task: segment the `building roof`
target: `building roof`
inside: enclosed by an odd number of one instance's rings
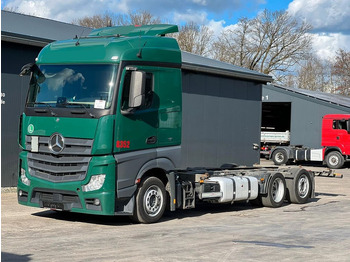
[[[1,38],[5,41],[37,46],[44,46],[49,43],[61,39],[71,39],[76,36],[87,36],[93,29],[85,27],[38,17],[22,14],[1,10]]]
[[[313,91],[304,89],[288,87],[281,86],[275,85],[266,85],[266,87],[275,88],[288,92],[294,93],[306,96],[306,97],[310,97],[320,101],[327,102],[331,104],[343,106],[349,108],[350,108],[350,97],[334,94],[317,91]]]
[[[184,69],[206,73],[225,75],[231,77],[236,77],[244,79],[254,80],[264,82],[272,82],[273,78],[271,76],[267,75],[261,73],[237,66],[231,64],[208,58],[182,51],[182,68]]]

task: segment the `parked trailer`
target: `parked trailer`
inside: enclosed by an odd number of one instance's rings
[[[291,202],[302,203],[313,195],[313,176],[304,169],[243,169],[230,164],[217,169],[187,167],[220,166],[224,163],[236,163],[241,166],[251,166],[259,161],[262,84],[272,80],[270,76],[180,51],[175,39],[163,35],[179,31],[176,25],[150,25],[145,26],[109,27],[95,30],[87,37],[55,42],[45,47],[40,53],[35,63],[24,66],[20,75],[31,75],[26,105],[20,121],[19,142],[23,150],[20,154],[18,187],[18,202],[23,205],[99,215],[126,215],[141,223],[152,223],[160,219],[168,203],[171,210],[194,208],[197,201],[228,203],[239,201],[255,201],[266,206],[277,207],[283,204],[286,195]]]
[[[288,164],[289,162],[296,161],[318,161],[323,162],[330,168],[335,168],[335,169],[343,167],[344,163],[350,160],[350,115],[338,114],[333,114],[331,115],[324,115],[322,123],[322,140],[321,145],[324,147],[320,149],[314,149],[301,146],[283,146],[275,147],[271,152],[271,158],[276,165]]]

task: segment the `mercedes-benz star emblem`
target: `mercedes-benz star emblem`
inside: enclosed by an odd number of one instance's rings
[[[55,133],[50,137],[49,142],[49,148],[52,153],[57,154],[61,153],[63,151],[64,147],[64,139],[62,135],[57,133]]]

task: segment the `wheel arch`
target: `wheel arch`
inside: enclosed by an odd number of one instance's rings
[[[336,151],[343,155],[341,149],[338,147],[326,147],[324,150],[324,158],[326,158],[326,155],[332,152]]]
[[[166,158],[157,158],[159,159],[154,159],[147,162],[141,167],[137,175],[136,179],[140,179],[143,180],[147,177],[153,176],[158,178],[162,181],[164,185],[166,185],[168,181],[168,179],[166,175],[169,170],[171,170],[175,169],[173,162]]]

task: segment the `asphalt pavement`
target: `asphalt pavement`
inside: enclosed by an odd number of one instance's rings
[[[281,208],[256,208],[247,203],[236,203],[232,205],[201,205],[192,210],[168,212],[160,222],[155,224],[134,224],[126,217],[106,217],[60,212],[23,206],[17,203],[16,193],[10,190],[3,190],[1,196],[1,261],[146,261],[315,261],[350,261],[350,167],[336,171],[344,178],[316,177],[316,197],[301,205],[285,203]],[[307,169],[324,170],[323,167],[306,166]],[[262,165],[271,165],[271,162],[263,160]]]

